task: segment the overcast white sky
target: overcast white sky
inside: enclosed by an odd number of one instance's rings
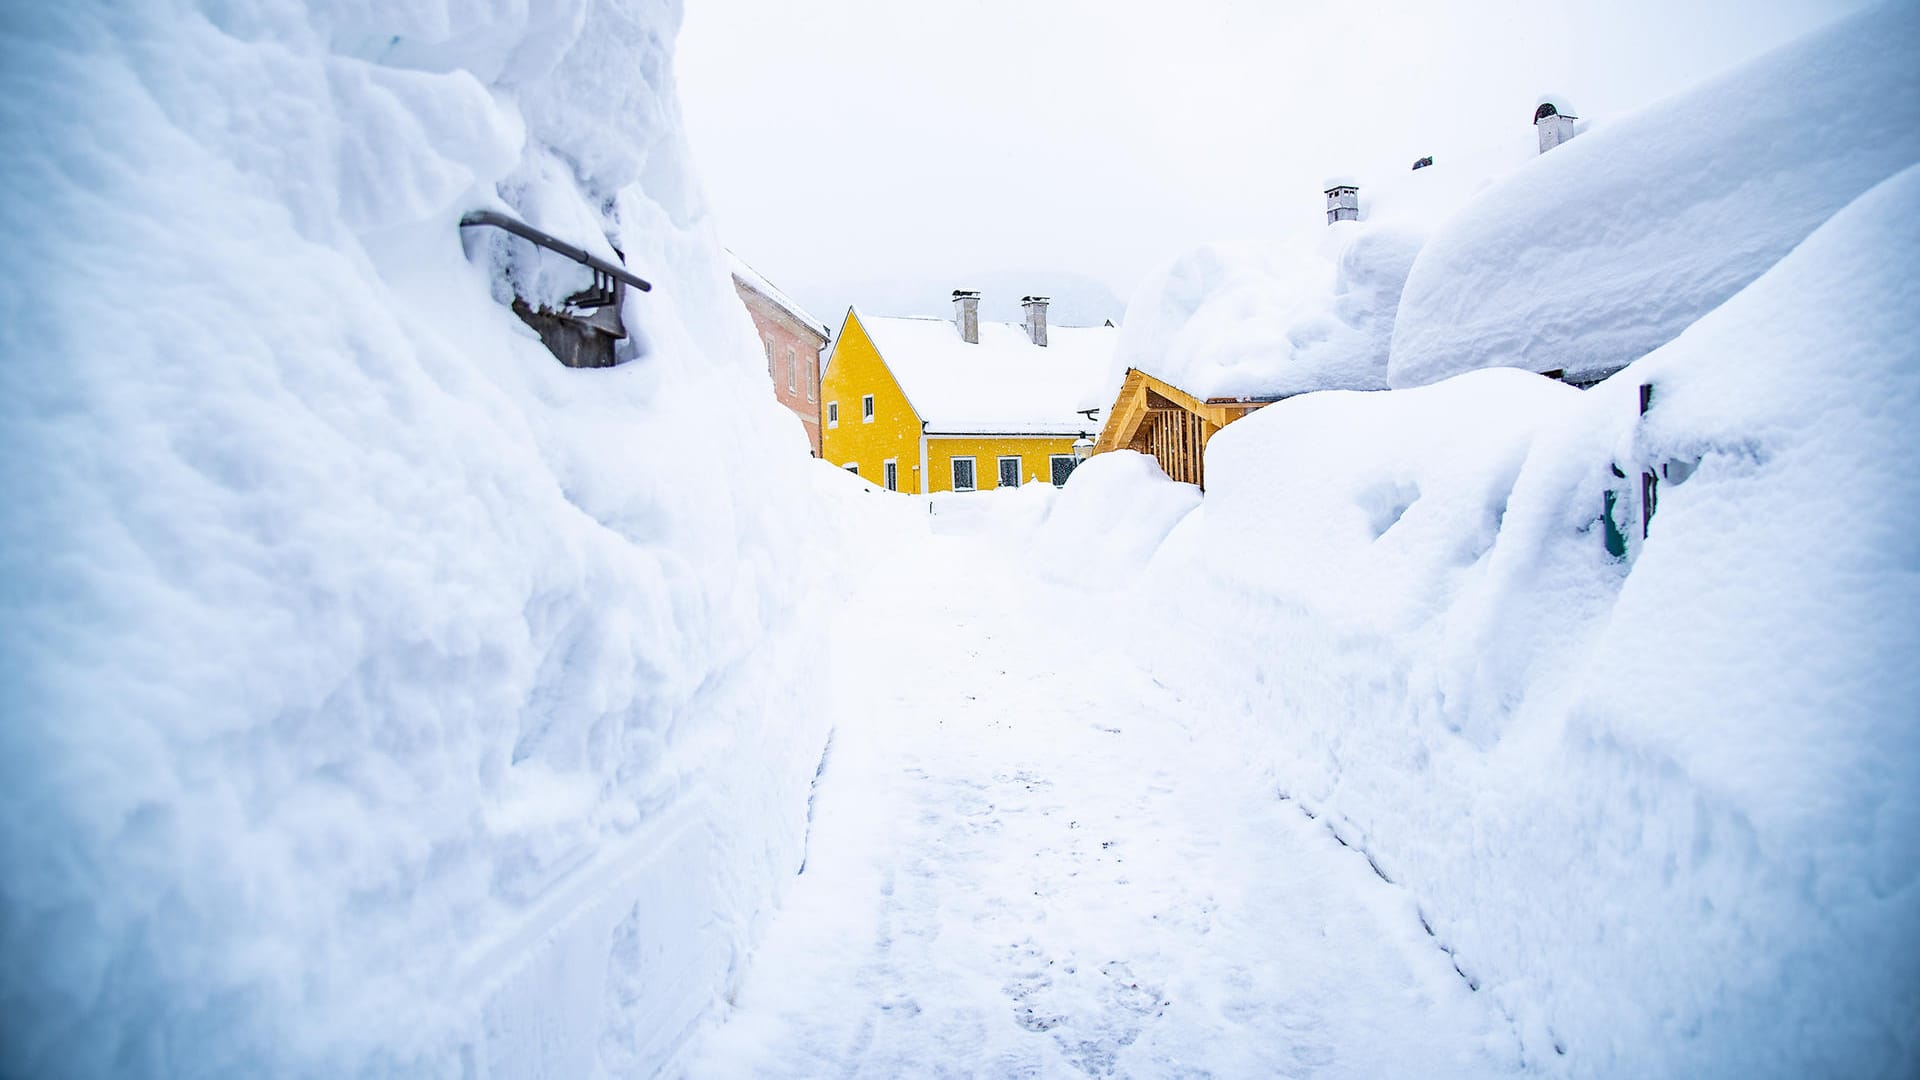
[[[1324,225],[1321,183],[1329,175],[1406,169],[1416,157],[1530,133],[1537,96],[1550,93],[1596,124],[1622,116],[1855,9],[1858,0],[1580,0],[1576,2],[1191,0],[1156,4],[1117,0],[689,0],[677,58],[682,100],[699,169],[729,245],[828,322],[853,301],[878,313],[944,313],[950,288],[1058,276],[1025,288],[1071,291],[1071,274],[1096,279],[1124,300],[1146,272],[1190,247],[1213,240],[1261,241]]]

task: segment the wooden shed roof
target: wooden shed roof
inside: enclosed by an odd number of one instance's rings
[[[1129,446],[1152,408],[1178,407],[1217,426],[1224,426],[1231,418],[1229,406],[1207,403],[1165,381],[1136,368],[1128,368],[1117,396],[1093,450],[1097,454]]]

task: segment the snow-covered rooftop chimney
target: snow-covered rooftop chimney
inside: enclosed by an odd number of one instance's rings
[[[1543,102],[1536,108],[1535,121],[1539,142],[1539,153],[1543,154],[1573,137],[1575,116],[1562,113],[1552,102]]]
[[[1047,312],[1049,297],[1029,295],[1022,298],[1026,329],[1031,342],[1038,346],[1045,347],[1048,343]]]
[[[955,289],[952,294],[955,310],[955,323],[964,342],[977,344],[979,340],[978,323],[978,306],[980,294],[978,290]]]
[[[1325,189],[1327,218],[1328,225],[1338,221],[1358,221],[1359,209],[1356,185],[1345,183],[1335,183]]]

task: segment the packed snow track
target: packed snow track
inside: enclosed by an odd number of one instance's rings
[[[684,1051],[673,1070],[688,1076],[1481,1076],[1519,1069],[1521,1055],[1509,1020],[1464,981],[1425,931],[1411,899],[1259,780],[1178,696],[1128,665],[1094,597],[1037,581],[1016,552],[964,524],[876,568],[836,623],[835,732],[816,788],[807,864],[755,951],[734,1000]]]

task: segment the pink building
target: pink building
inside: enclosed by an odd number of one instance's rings
[[[821,355],[830,335],[828,329],[734,254],[730,252],[734,284],[758,331],[767,357],[768,372],[777,400],[799,416],[807,431],[814,457],[822,454],[819,389]]]

